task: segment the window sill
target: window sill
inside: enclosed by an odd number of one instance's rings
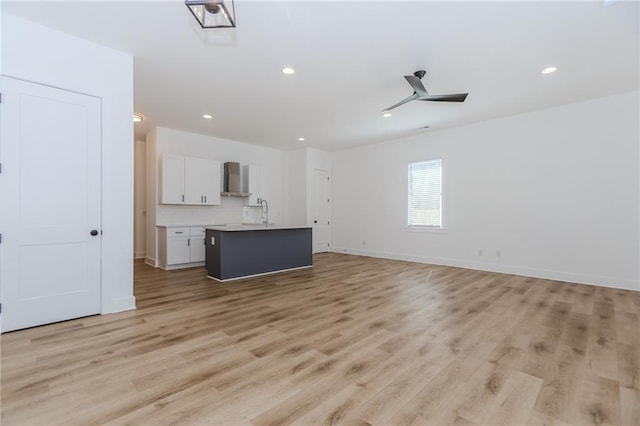
[[[416,226],[405,226],[404,229],[405,231],[416,232],[437,233],[441,233],[445,231],[445,227],[438,227]]]

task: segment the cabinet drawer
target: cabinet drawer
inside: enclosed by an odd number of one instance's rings
[[[189,237],[190,235],[190,228],[188,227],[177,227],[175,228],[167,228],[167,236],[168,238],[181,237]]]
[[[205,227],[190,227],[190,236],[193,237],[204,237],[206,234]]]

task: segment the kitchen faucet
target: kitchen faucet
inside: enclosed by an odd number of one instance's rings
[[[260,204],[262,211],[263,218],[263,222],[266,228],[268,225],[268,203],[266,199],[258,198],[258,201]]]

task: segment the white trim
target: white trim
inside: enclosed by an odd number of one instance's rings
[[[107,303],[103,303],[102,311],[101,314],[107,314],[121,312],[136,309],[136,299],[134,295],[129,297],[117,298],[112,299]]]
[[[168,271],[174,270],[183,269],[194,267],[198,267],[205,266],[205,262],[203,261],[199,261],[201,262],[193,262],[178,264],[167,265],[163,267],[164,266],[160,266],[160,270],[161,269]]]
[[[313,265],[309,265],[305,266],[280,270],[268,272],[256,274],[237,277],[222,280],[212,276],[208,275],[206,276],[209,278],[222,283],[243,279],[256,277],[276,274],[279,273],[311,268],[314,266]]]
[[[404,231],[415,232],[429,232],[442,233],[447,231],[444,227],[422,226],[418,225],[415,225],[411,226],[404,226],[403,229]]]
[[[144,259],[146,254],[146,252],[142,251],[138,251],[140,252],[134,252],[134,259]]]
[[[148,256],[147,255],[144,259],[144,263],[150,266],[155,268],[157,267],[156,260]]]
[[[405,254],[338,247],[333,247],[331,252],[345,254],[366,256],[380,258],[430,264],[442,266],[449,266],[477,270],[538,278],[611,288],[636,291],[640,291],[640,281],[617,277],[601,276],[584,274],[567,271],[554,271],[517,266],[497,264],[459,259],[409,255]]]

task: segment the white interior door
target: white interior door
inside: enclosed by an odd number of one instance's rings
[[[2,298],[2,331],[8,331],[100,313],[101,223],[101,102],[99,98],[5,77],[1,79],[2,103],[0,107],[0,159],[2,166],[0,177],[0,230],[2,237],[0,248],[0,286]]]
[[[313,169],[312,192],[313,246],[313,253],[329,251],[331,240],[331,228],[330,219],[331,215],[330,192],[330,183],[329,170]]]

